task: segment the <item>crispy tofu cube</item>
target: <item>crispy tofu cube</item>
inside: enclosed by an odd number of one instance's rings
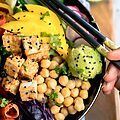
[[[15,96],[18,90],[19,86],[20,83],[19,80],[17,80],[13,78],[12,78],[9,76],[5,77],[7,78],[3,78],[2,85],[2,87],[6,90],[4,91],[8,91],[14,94]]]
[[[40,49],[40,45],[41,46],[38,38],[36,37],[38,36],[30,36],[28,37],[23,37],[22,41],[25,52],[26,56],[33,54],[38,53]]]
[[[7,58],[4,66],[4,69],[6,69],[6,73],[10,76],[16,78],[17,78],[20,68],[24,62],[25,61],[22,57],[21,59],[20,56],[15,56],[13,57],[11,56]]]
[[[36,80],[28,81],[22,80],[22,81],[19,88],[20,94],[20,98],[21,96],[22,101],[27,101],[35,99],[37,99],[37,81]]]
[[[7,51],[12,51],[13,53],[17,53],[17,54],[21,52],[21,37],[16,36],[18,35],[8,34],[7,33],[2,36],[3,44],[4,48],[5,47]]]
[[[49,52],[50,46],[47,44],[41,44],[41,46],[39,52],[39,53],[29,55],[26,57],[34,61],[38,61],[38,63],[41,59],[45,58],[45,59],[49,58]]]
[[[20,69],[20,74],[22,78],[34,79],[33,78],[34,76],[38,71],[39,66],[38,63],[33,61],[29,59],[27,59],[24,63]]]

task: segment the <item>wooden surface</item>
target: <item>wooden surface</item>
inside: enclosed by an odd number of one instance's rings
[[[95,103],[91,109],[86,116],[86,120],[117,120],[116,117],[116,108],[115,97],[116,97],[114,93],[116,92],[111,93],[113,94],[108,95],[104,95],[101,91]],[[97,23],[102,33],[106,35],[108,37],[112,39],[113,39],[113,25],[112,16],[113,12],[112,14],[112,9],[111,0],[103,0],[102,2],[94,3],[96,4],[91,4],[91,12],[95,19],[95,20]],[[119,120],[120,118],[118,119]]]

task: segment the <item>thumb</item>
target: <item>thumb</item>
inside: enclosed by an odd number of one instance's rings
[[[120,48],[109,52],[108,51],[107,57],[108,59],[113,60],[120,60]]]

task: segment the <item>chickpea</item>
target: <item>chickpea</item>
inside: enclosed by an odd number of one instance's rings
[[[41,93],[41,94],[46,92],[47,90],[47,85],[44,83],[40,84],[37,86],[37,88],[38,92]]]
[[[79,95],[81,98],[86,99],[88,98],[88,91],[86,90],[80,90]]]
[[[57,92],[61,92],[59,91],[63,88],[59,85],[57,85],[54,91]]]
[[[62,94],[59,92],[58,95],[57,99],[56,97],[55,100],[56,102],[60,104],[64,102],[64,98]]]
[[[44,60],[41,60],[41,67],[44,68],[49,68],[50,64],[51,64],[50,60],[46,59],[42,59]]]
[[[73,101],[73,98],[69,96],[70,97],[65,98],[64,103],[65,106],[68,107],[71,105],[72,105]]]
[[[62,86],[66,86],[68,82],[69,81],[67,76],[64,75],[59,77],[59,82]]]
[[[48,95],[52,93],[52,89],[48,88],[47,87],[47,92],[46,90],[45,94]]]
[[[44,94],[37,94],[37,99],[38,101],[42,101],[45,97]]]
[[[75,82],[75,87],[79,88],[82,84],[82,81],[80,79],[76,79]]]
[[[81,111],[85,109],[85,106],[83,102],[77,101],[76,100],[74,107],[76,110],[80,112]]]
[[[89,89],[91,86],[91,84],[87,81],[83,81],[82,84],[81,88],[85,90],[89,90]]]
[[[60,107],[59,107],[55,105],[51,107],[51,113],[54,114],[55,114],[59,113],[60,109]]]
[[[67,108],[63,107],[62,109],[61,107],[61,113],[66,117],[68,115],[68,111]]]
[[[77,97],[76,99],[75,97],[74,103],[77,101],[83,102],[83,99],[81,97]]]
[[[55,119],[58,120],[64,120],[65,118],[65,117],[62,113],[59,113],[55,114]]]
[[[56,57],[53,57],[53,61],[54,60],[58,63],[60,63],[58,64],[62,63],[62,57],[58,56],[54,56]]]
[[[77,88],[75,88],[71,90],[71,96],[75,98],[76,97],[79,95],[79,89]]]
[[[64,97],[65,98],[71,95],[69,94],[71,93],[69,89],[69,88],[66,87],[62,89],[61,92]]]
[[[73,107],[75,106],[72,105],[68,107],[68,112],[73,115],[78,111]]]
[[[55,69],[55,67],[59,65],[57,61],[53,60],[52,60],[50,65],[49,68],[51,70]]]
[[[40,75],[39,75],[35,77],[35,80],[37,80],[37,84],[40,84],[44,82],[44,78]]]
[[[51,79],[53,79],[51,77],[47,77],[45,80],[45,84],[46,83]]]
[[[75,87],[75,81],[73,80],[69,80],[66,86],[67,87],[70,89],[74,89]]]
[[[58,75],[55,70],[51,70],[50,73],[50,77],[53,78],[57,78],[58,76]]]
[[[40,75],[45,78],[49,77],[49,70],[45,68],[44,68],[40,71]]]
[[[47,86],[52,89],[55,89],[57,85],[57,81],[54,79],[49,79],[47,82]]]

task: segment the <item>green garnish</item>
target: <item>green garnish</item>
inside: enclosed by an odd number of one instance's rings
[[[67,40],[67,43],[71,49],[72,48],[74,47],[74,42],[70,40]]]
[[[50,37],[50,47],[51,45],[52,49],[57,50],[57,48],[61,46],[61,43],[58,37],[59,37],[59,34],[56,34]]]
[[[28,71],[28,69],[26,65],[27,64],[23,64],[23,66],[26,72]]]
[[[2,98],[0,95],[0,107],[4,107],[8,104],[8,100],[6,98]]]
[[[65,63],[61,66],[57,66],[55,69],[56,73],[60,75],[64,75],[67,74],[68,69],[67,68],[66,64]]]
[[[57,92],[53,92],[49,95],[47,96],[51,99],[59,98],[58,97],[58,93]]]
[[[56,56],[58,54],[54,51],[56,50],[50,49],[49,52],[49,56]]]
[[[43,19],[47,16],[50,16],[49,11],[46,11],[40,18],[40,20],[45,20]]]
[[[48,33],[45,32],[41,32],[40,35],[42,37],[51,37],[52,35]]]

